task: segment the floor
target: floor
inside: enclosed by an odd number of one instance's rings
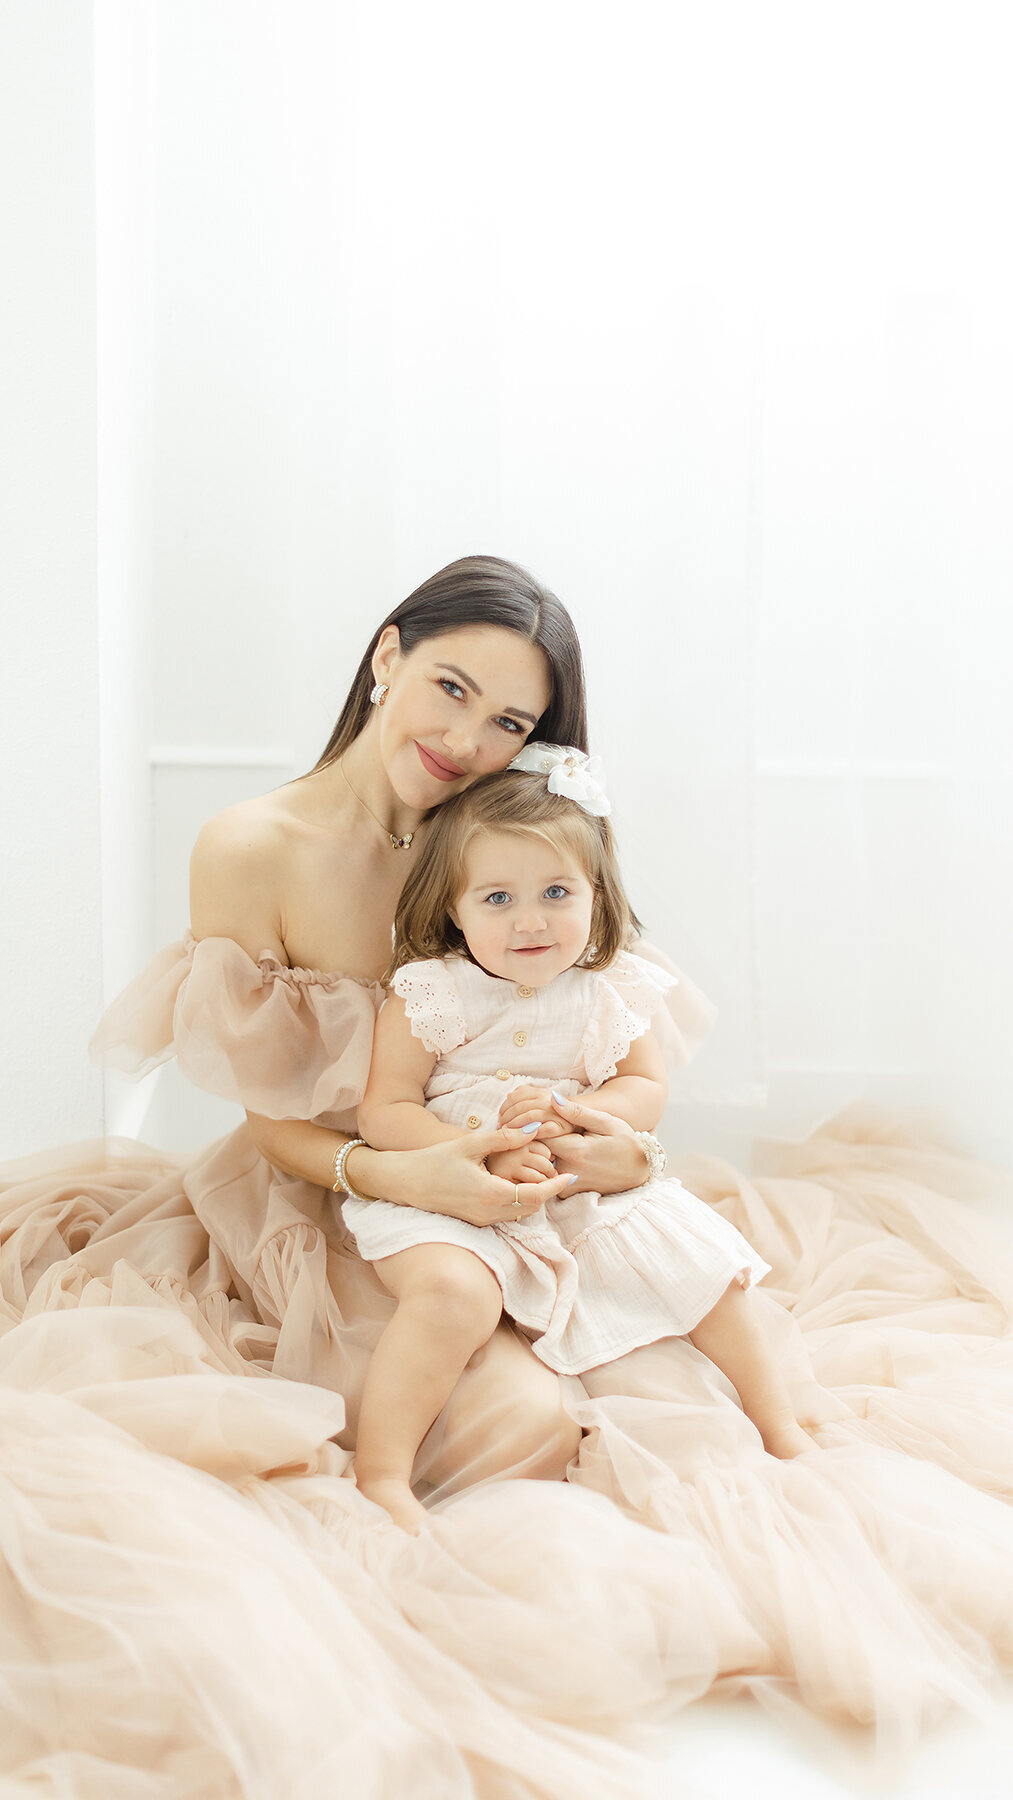
[[[775,1718],[748,1700],[708,1700],[689,1708],[672,1724],[673,1749],[659,1777],[658,1800],[838,1800],[872,1797],[876,1800],[1013,1800],[1013,1679],[1003,1686],[988,1717],[978,1720],[952,1716],[929,1733],[916,1751],[904,1761],[876,1761],[867,1737],[858,1731]]]

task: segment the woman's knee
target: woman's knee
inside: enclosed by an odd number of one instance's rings
[[[509,1382],[500,1389],[504,1404],[497,1435],[504,1466],[509,1466],[512,1473],[537,1478],[562,1479],[578,1449],[583,1432],[564,1409],[560,1378],[536,1357],[528,1344],[508,1323],[473,1360],[472,1366],[488,1357],[493,1350],[499,1351],[497,1374]]]
[[[470,1360],[427,1447],[430,1459],[424,1475],[442,1498],[484,1479],[517,1477],[562,1480],[580,1444],[581,1430],[563,1409],[560,1378],[535,1358],[529,1346],[505,1320]]]
[[[514,1414],[506,1445],[518,1474],[539,1479],[563,1479],[570,1463],[578,1452],[582,1435],[581,1427],[565,1412],[559,1392],[555,1396],[544,1395],[539,1405],[523,1417]]]

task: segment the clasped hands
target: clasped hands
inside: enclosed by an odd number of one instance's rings
[[[485,1160],[490,1173],[515,1184],[549,1179],[557,1173],[555,1155],[563,1147],[557,1143],[554,1152],[550,1147],[554,1140],[581,1135],[560,1114],[554,1103],[551,1089],[525,1086],[512,1090],[500,1108],[498,1120],[500,1126],[516,1130],[532,1124],[538,1127],[531,1132],[531,1141],[521,1147],[492,1153]]]

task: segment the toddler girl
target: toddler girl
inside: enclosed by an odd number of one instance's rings
[[[663,1337],[686,1334],[730,1379],[770,1453],[788,1458],[815,1446],[800,1425],[747,1289],[769,1269],[733,1227],[664,1172],[664,1151],[652,1136],[667,1099],[664,1066],[650,1023],[676,978],[624,949],[636,925],[619,876],[607,800],[582,752],[529,743],[505,772],[478,783],[439,809],[398,908],[387,1000],[380,1012],[359,1128],[377,1149],[413,1149],[505,1122],[529,1131],[531,1144],[488,1157],[489,1171],[514,1184],[515,1220],[481,1227],[418,1208],[354,1197],[345,1180],[344,1221],[398,1305],[374,1352],[364,1389],[355,1460],[356,1484],[405,1528],[414,1531],[427,1516],[409,1488],[414,1456],[470,1358],[492,1336],[503,1310],[530,1335],[536,1356],[561,1374],[577,1374]],[[554,1176],[552,1138],[571,1129],[558,1102],[586,1095],[592,1108],[622,1118],[640,1136],[651,1171],[646,1185],[615,1195],[576,1191],[527,1206],[523,1190]]]

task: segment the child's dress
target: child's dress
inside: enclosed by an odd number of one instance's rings
[[[345,1199],[341,1212],[362,1257],[371,1262],[424,1242],[454,1243],[473,1251],[495,1274],[503,1290],[504,1311],[530,1334],[535,1355],[560,1374],[578,1374],[659,1339],[688,1333],[703,1319],[734,1280],[747,1287],[770,1271],[735,1228],[674,1178],[666,1175],[630,1191],[604,1196],[589,1191],[557,1198],[519,1222],[480,1227],[418,1208],[374,1200]],[[604,972],[572,967],[541,989],[492,976],[464,957],[414,962],[397,971],[391,986],[404,1000],[413,1032],[438,1058],[425,1089],[427,1107],[444,1122],[471,1130],[495,1128],[504,1097],[520,1086],[552,1087],[571,1098],[610,1079],[636,1039],[646,1032],[677,978],[637,956],[623,952]]]

